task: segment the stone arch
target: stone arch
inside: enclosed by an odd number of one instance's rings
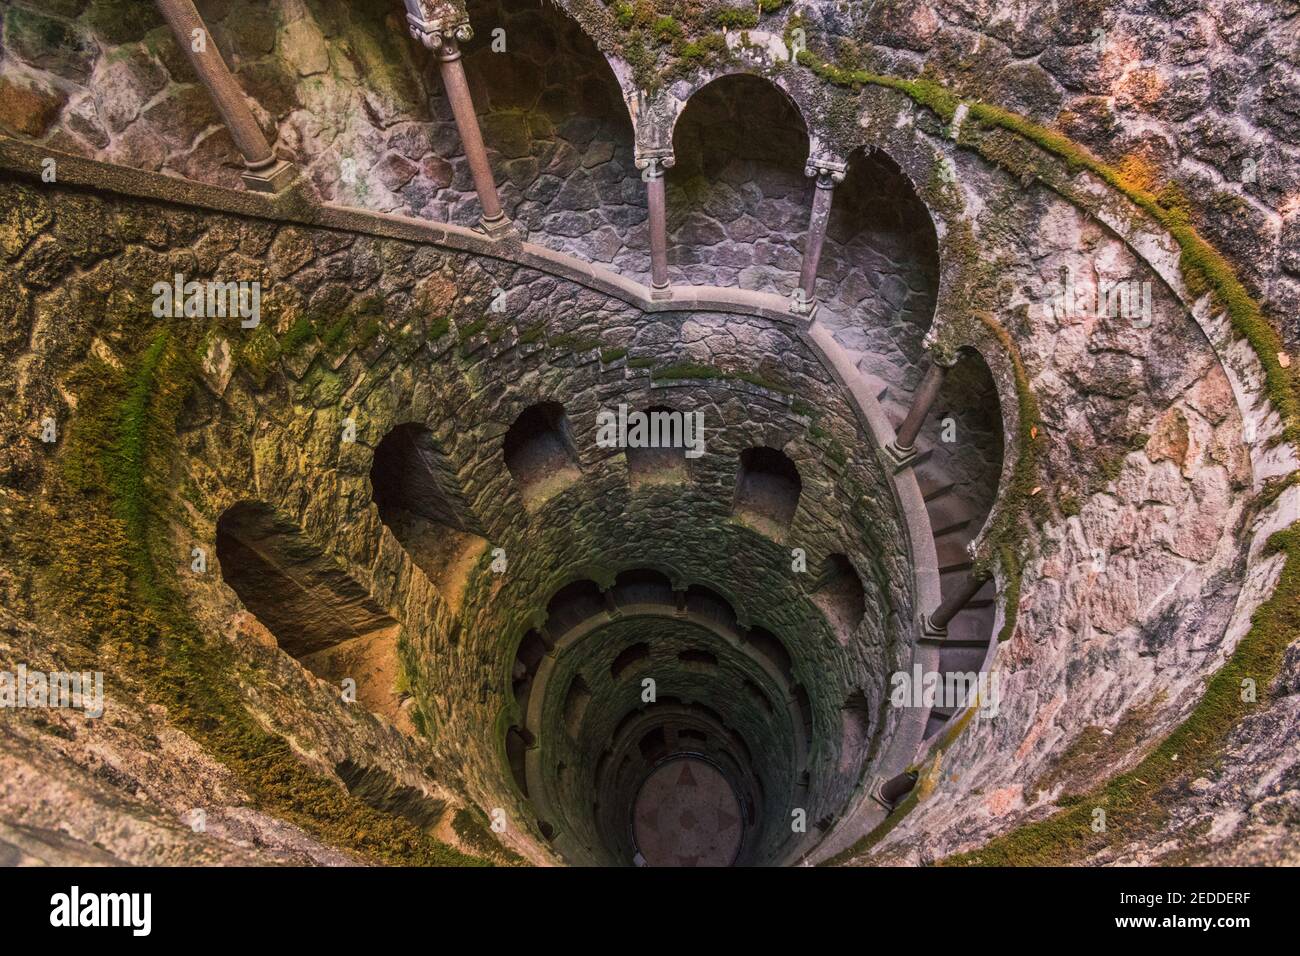
[[[802,492],[802,481],[797,467],[782,451],[766,446],[757,446],[746,449],[741,453],[737,475],[733,514],[743,521],[766,533],[778,536],[788,529],[794,518]]]
[[[664,433],[655,423],[667,420],[656,416],[671,416],[675,418],[684,415],[660,403],[646,408],[644,413],[647,417],[647,441],[654,440],[655,447],[633,447],[630,443],[625,451],[629,480],[634,488],[641,485],[677,484],[687,479],[688,472],[684,434],[677,436],[678,444],[660,445],[658,440],[665,437],[672,441],[674,435]]]
[[[528,703],[538,669],[549,648],[546,641],[536,629],[529,629],[521,638],[517,647],[511,674],[511,689],[521,714],[521,720],[527,721]]]
[[[611,665],[611,676],[614,681],[619,681],[641,662],[649,658],[649,645],[643,642],[639,642],[630,645],[622,650],[615,658]]]
[[[425,426],[414,422],[395,425],[376,446],[369,475],[373,497],[380,519],[452,607],[458,609],[472,569],[487,545],[480,521],[462,494],[453,465]]]
[[[794,112],[810,141],[815,137],[815,123],[811,122],[807,110],[783,76],[743,68],[712,71],[701,75],[683,91],[673,91],[680,104],[672,114],[669,122],[665,124],[669,140],[674,140],[679,122],[695,98],[704,90],[716,84],[730,82],[740,78],[752,79],[768,87],[782,98]]]
[[[617,573],[613,589],[620,602],[637,603],[660,602],[666,600],[673,600],[673,576],[661,569],[652,567],[628,568]]]
[[[542,401],[530,406],[520,413],[503,438],[503,456],[505,464],[527,506],[531,508],[539,506],[551,497],[581,477],[577,450],[563,405],[553,401]]]
[[[637,242],[637,230],[646,219],[644,194],[635,165],[635,138],[625,78],[563,5],[531,3],[526,0],[468,0],[467,11],[476,36],[464,45],[464,61],[485,142],[491,153],[502,204],[507,214],[536,240],[555,249],[631,271],[644,271],[645,245]],[[471,224],[473,202],[458,202],[448,210],[451,220]],[[492,51],[494,28],[504,28],[507,54]]]
[[[824,566],[812,594],[813,599],[827,616],[841,644],[847,644],[859,626],[865,613],[865,592],[858,572],[846,554],[835,553],[827,556]]]
[[[867,371],[893,383],[914,385],[925,360],[924,337],[932,325],[940,283],[939,240],[933,215],[897,162],[881,149],[859,147],[849,154],[843,180],[836,185],[817,277],[817,300],[825,304],[818,316],[848,348],[863,353]]]
[[[787,293],[795,287],[800,267],[799,244],[808,226],[810,182],[804,173],[810,146],[807,123],[789,95],[768,79],[744,72],[727,74],[697,89],[675,120],[673,130],[674,163],[666,177],[670,267],[676,281],[709,286],[734,286],[749,290]]]
[[[240,501],[225,509],[216,522],[216,554],[222,578],[280,648],[318,677],[336,684],[348,677],[356,682],[357,700],[371,710],[388,717],[408,729],[402,717],[401,696],[394,690],[401,667],[397,653],[400,625],[343,566],[312,541],[295,522],[261,501]]]
[[[794,679],[794,661],[785,644],[774,634],[765,628],[756,626],[751,628],[744,636],[744,640],[763,660],[767,662],[775,673],[779,674],[787,688]]]
[[[569,582],[554,593],[547,605],[546,629],[553,637],[564,633],[592,617],[604,615],[608,610],[602,590],[598,584],[591,580],[583,579]]]

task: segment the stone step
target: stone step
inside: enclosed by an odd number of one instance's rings
[[[973,608],[969,606],[955,616],[948,626],[948,641],[966,644],[985,644],[992,639],[992,632],[995,615],[995,609],[993,604]]]
[[[927,502],[934,498],[947,493],[955,487],[955,483],[931,458],[913,467],[913,471],[923,496]]]
[[[966,550],[966,546],[971,538],[963,530],[935,536],[935,545],[939,568],[947,568],[969,563],[971,559]]]
[[[851,353],[855,363],[859,370],[859,375],[868,390],[878,401],[883,402],[889,394],[889,385],[877,375],[863,370],[857,364],[857,353]]]
[[[933,534],[937,536],[972,526],[976,516],[968,504],[954,494],[948,493],[927,500],[926,505],[930,518]]]
[[[975,646],[962,643],[956,646],[944,646],[940,648],[939,663],[939,669],[941,673],[978,671],[982,664],[987,652],[987,645]]]

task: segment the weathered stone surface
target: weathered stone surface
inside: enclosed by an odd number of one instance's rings
[[[494,261],[370,237],[59,195],[58,215],[24,186],[0,218],[0,246],[21,279],[0,287],[4,350],[24,353],[0,381],[23,413],[4,419],[0,475],[34,489],[47,465],[34,425],[45,411],[75,412],[69,369],[88,355],[115,357],[135,335],[114,317],[143,311],[152,277],[179,269],[265,277],[275,333],[307,337],[263,368],[233,327],[200,353],[205,390],[183,440],[205,534],[219,511],[252,488],[277,504],[406,626],[413,706],[439,733],[429,749],[344,715],[301,667],[266,707],[274,723],[349,760],[378,747],[409,786],[428,756],[482,806],[506,805],[530,829],[537,823],[498,759],[497,717],[517,706],[508,683],[513,647],[557,588],[556,567],[596,578],[654,554],[693,580],[728,590],[754,621],[797,637],[801,676],[813,688],[812,724],[827,743],[812,767],[818,810],[836,811],[849,790],[841,709],[851,691],[879,699],[878,679],[912,617],[905,555],[889,490],[839,386],[791,327],[734,314],[644,313],[565,280]],[[811,145],[904,144],[896,159],[855,151],[837,192],[817,285],[822,323],[897,423],[923,366],[943,268],[997,273],[996,317],[1009,331],[1040,410],[1043,515],[1026,551],[1019,625],[997,652],[1009,695],[1002,721],[979,726],[953,748],[932,798],[892,833],[883,852],[926,862],[984,839],[1045,808],[1035,784],[1089,727],[1112,729],[1134,700],[1161,701],[1148,717],[1153,736],[1171,727],[1216,659],[1241,577],[1252,465],[1232,387],[1199,326],[1157,278],[1148,323],[1107,312],[1098,299],[1071,313],[1052,303],[1064,267],[1087,299],[1103,281],[1153,281],[1149,263],[1053,191],[956,148],[925,111],[892,102],[880,117],[807,94],[805,74],[789,69],[794,104],[761,79],[728,77],[697,92],[677,121],[668,187],[672,280],[789,294],[801,266],[812,184],[802,170]],[[1134,3],[1099,38],[1086,7],[1003,18],[988,3],[874,7],[860,14],[876,61],[909,76],[925,67],[964,95],[982,96],[1064,130],[1156,187],[1181,182],[1198,228],[1240,265],[1249,286],[1283,312],[1300,300],[1295,260],[1295,76],[1275,38],[1286,22],[1279,9]],[[286,13],[237,1],[205,6],[219,43],[263,119],[327,199],[472,225],[481,211],[435,69],[381,10],[322,3]],[[649,273],[645,193],[620,88],[591,44],[556,12],[483,2],[471,15],[509,25],[510,58],[491,52],[482,28],[465,61],[504,202],[533,240],[636,279]],[[99,26],[72,0],[36,12],[15,4],[5,16],[9,128],[112,161],[240,186],[234,147],[166,34],[108,22],[114,4],[92,3]],[[1170,846],[1131,847],[1097,862],[1174,860],[1209,822],[1212,860],[1287,860],[1294,768],[1283,752],[1295,718],[1283,702],[1238,729],[1222,772],[1197,781],[1167,830]],[[395,423],[431,421],[486,537],[507,547],[516,575],[499,582],[468,558],[457,597],[373,513],[369,456]],[[952,482],[971,540],[996,497],[1015,386],[999,348],[983,362],[964,354],[922,433],[938,478]],[[589,440],[596,408],[620,400],[689,403],[720,423],[717,450],[674,495],[631,483],[622,457],[600,453]],[[498,451],[525,401],[563,400],[576,433],[578,479],[527,509]],[[871,577],[861,643],[837,641],[813,602],[789,589],[787,545],[848,549]],[[738,457],[746,443],[779,446],[798,464],[804,481],[800,516],[780,546],[731,517]],[[15,859],[143,859],[151,839],[161,858],[244,859],[165,827],[140,827],[108,850],[92,851],[79,834],[65,846],[37,814],[0,839]],[[337,863],[329,850],[271,820],[245,818],[237,796],[219,804],[231,843],[261,839],[274,859]],[[229,633],[251,661],[284,657],[216,581],[191,596],[211,633]],[[623,708],[603,657],[586,670],[596,737],[612,737]],[[657,667],[673,668],[698,635],[664,625]],[[782,736],[739,708],[727,719],[772,742],[773,767],[790,749]],[[822,34],[852,40],[848,19],[817,3],[805,10]],[[702,378],[657,378],[628,360],[704,366]],[[960,186],[925,180],[935,155],[953,159]],[[75,797],[94,820],[119,812],[114,796]],[[679,695],[703,696],[699,671],[680,671]],[[42,758],[26,750],[11,765],[17,780]],[[611,660],[630,635],[614,627],[604,635]],[[352,412],[361,440],[339,445],[344,418]],[[964,251],[952,227],[970,228],[977,249]],[[505,289],[508,322],[487,307]],[[0,585],[20,597],[12,571],[0,567]],[[151,794],[152,806],[174,809],[179,796]],[[304,728],[304,700],[325,714]],[[738,698],[740,668],[721,664]],[[589,747],[570,765],[594,772]],[[556,782],[571,802],[585,791]]]
[[[60,94],[13,80],[9,77],[0,77],[0,124],[14,132],[33,137],[39,137],[45,134],[59,113],[64,101]]]

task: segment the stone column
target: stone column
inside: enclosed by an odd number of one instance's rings
[[[952,593],[948,599],[944,599],[932,615],[923,615],[923,633],[925,637],[932,639],[946,636],[948,623],[984,588],[988,578],[980,578],[972,573],[966,579],[959,590]]]
[[[936,398],[945,378],[949,367],[932,360],[913,398],[913,402],[900,426],[893,442],[886,446],[886,450],[901,469],[912,462],[916,454],[915,443],[921,428]]]
[[[891,810],[913,789],[918,778],[918,773],[906,771],[887,780],[880,782],[876,788],[873,795],[882,805]]]
[[[670,155],[658,155],[637,158],[636,165],[642,172],[642,178],[647,188],[651,258],[652,298],[666,299],[671,297],[667,265],[667,240],[665,170],[674,164],[674,157]]]
[[[502,208],[464,70],[459,43],[471,39],[473,32],[464,12],[447,0],[405,0],[410,34],[438,56],[440,73],[468,162],[482,210],[481,227],[493,238],[514,236],[514,228]]]
[[[245,168],[242,177],[247,189],[264,192],[279,192],[298,175],[293,165],[276,157],[192,0],[157,0],[157,6],[207,91],[244,160]]]
[[[805,169],[806,175],[816,180],[816,186],[805,247],[798,290],[792,297],[791,311],[797,314],[812,315],[816,306],[816,281],[819,262],[823,247],[832,204],[834,186],[845,179],[846,163],[829,158],[810,159]]]

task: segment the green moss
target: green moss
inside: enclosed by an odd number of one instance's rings
[[[619,347],[617,348],[602,349],[600,356],[601,362],[605,364],[610,364],[627,356],[628,352],[626,348]]]
[[[450,318],[446,316],[442,316],[433,320],[430,324],[427,335],[430,341],[436,340],[447,334],[451,330]]]
[[[454,814],[451,825],[453,831],[466,847],[476,853],[489,858],[495,858],[508,865],[525,865],[527,861],[516,853],[504,846],[492,836],[487,818],[477,808],[463,807]]]
[[[629,358],[626,364],[629,369],[642,369],[651,368],[655,363],[654,359],[646,357],[637,357],[633,358]]]
[[[1014,133],[1065,163],[1070,170],[1086,169],[1115,189],[1168,230],[1180,248],[1180,267],[1189,292],[1194,296],[1210,293],[1215,304],[1226,312],[1235,331],[1251,345],[1265,372],[1265,391],[1282,416],[1285,440],[1300,447],[1300,390],[1294,369],[1284,368],[1278,357],[1284,347],[1280,336],[1223,255],[1199,235],[1190,223],[1188,198],[1173,184],[1154,194],[1149,191],[1149,182],[1135,179],[1124,170],[1104,162],[1060,132],[1044,127],[1008,110],[980,101],[963,100],[940,84],[928,79],[903,79],[841,68],[804,51],[798,58],[800,63],[831,83],[844,86],[876,85],[900,91],[950,124],[959,105],[965,102],[970,122]],[[981,145],[963,137],[961,145],[983,151]]]
[[[713,367],[696,363],[679,363],[656,369],[650,374],[653,381],[689,380],[712,380],[726,377],[722,371]]]
[[[280,348],[281,354],[288,355],[297,351],[315,336],[315,328],[310,319],[305,316],[299,316],[288,330],[280,338]]]
[[[112,685],[126,678],[147,699],[166,708],[169,721],[200,742],[208,753],[230,768],[254,806],[300,826],[333,845],[372,861],[424,865],[475,865],[483,863],[441,844],[407,821],[371,808],[301,762],[287,740],[265,730],[246,708],[241,686],[253,676],[224,639],[206,639],[196,626],[175,583],[178,563],[172,538],[173,489],[182,483],[175,474],[179,412],[195,381],[194,345],[164,332],[153,338],[128,367],[120,371],[92,360],[68,379],[79,400],[46,498],[42,533],[25,539],[40,557],[39,604],[57,614],[78,644],[90,650]]]
[[[344,315],[318,332],[318,336],[323,346],[332,353],[336,353],[345,342],[351,323],[351,317]]]
[[[530,344],[541,340],[544,336],[546,328],[546,324],[544,321],[535,323],[524,329],[520,334],[518,341],[522,344]]]
[[[757,373],[741,371],[728,376],[784,395],[789,395],[794,392],[790,387],[780,382]]]
[[[262,323],[237,346],[236,362],[249,376],[255,385],[260,388],[266,384],[273,368],[281,356],[280,344],[268,323]]]
[[[1117,846],[1157,831],[1166,820],[1179,783],[1212,768],[1234,728],[1244,718],[1269,704],[1267,689],[1280,670],[1287,649],[1300,631],[1300,526],[1273,534],[1268,543],[1268,551],[1285,555],[1278,583],[1271,597],[1255,611],[1250,628],[1229,659],[1209,680],[1204,694],[1189,716],[1131,770],[1070,801],[1067,807],[1044,820],[1022,826],[974,851],[946,858],[945,865],[1064,865],[1075,863],[1107,847]],[[1242,700],[1243,681],[1254,680],[1260,699],[1253,703]],[[1099,807],[1106,812],[1106,830],[1100,834],[1092,831],[1093,811]]]
[[[626,29],[632,27],[635,21],[635,10],[632,4],[628,2],[619,2],[613,5],[613,12],[617,23],[622,27]]]
[[[725,35],[721,33],[714,33],[705,35],[680,45],[676,51],[682,63],[678,65],[680,73],[680,67],[685,66],[696,68],[705,63],[723,59],[727,53],[727,45]]]
[[[562,352],[584,353],[593,351],[599,348],[601,344],[600,340],[594,337],[569,334],[560,334],[548,338],[547,343],[549,347]]]
[[[757,10],[743,9],[723,8],[714,15],[714,23],[723,29],[746,28],[752,28],[757,26],[759,22],[759,15]]]
[[[661,16],[654,21],[652,28],[656,39],[661,43],[670,43],[681,38],[684,32],[680,24],[672,16]]]

